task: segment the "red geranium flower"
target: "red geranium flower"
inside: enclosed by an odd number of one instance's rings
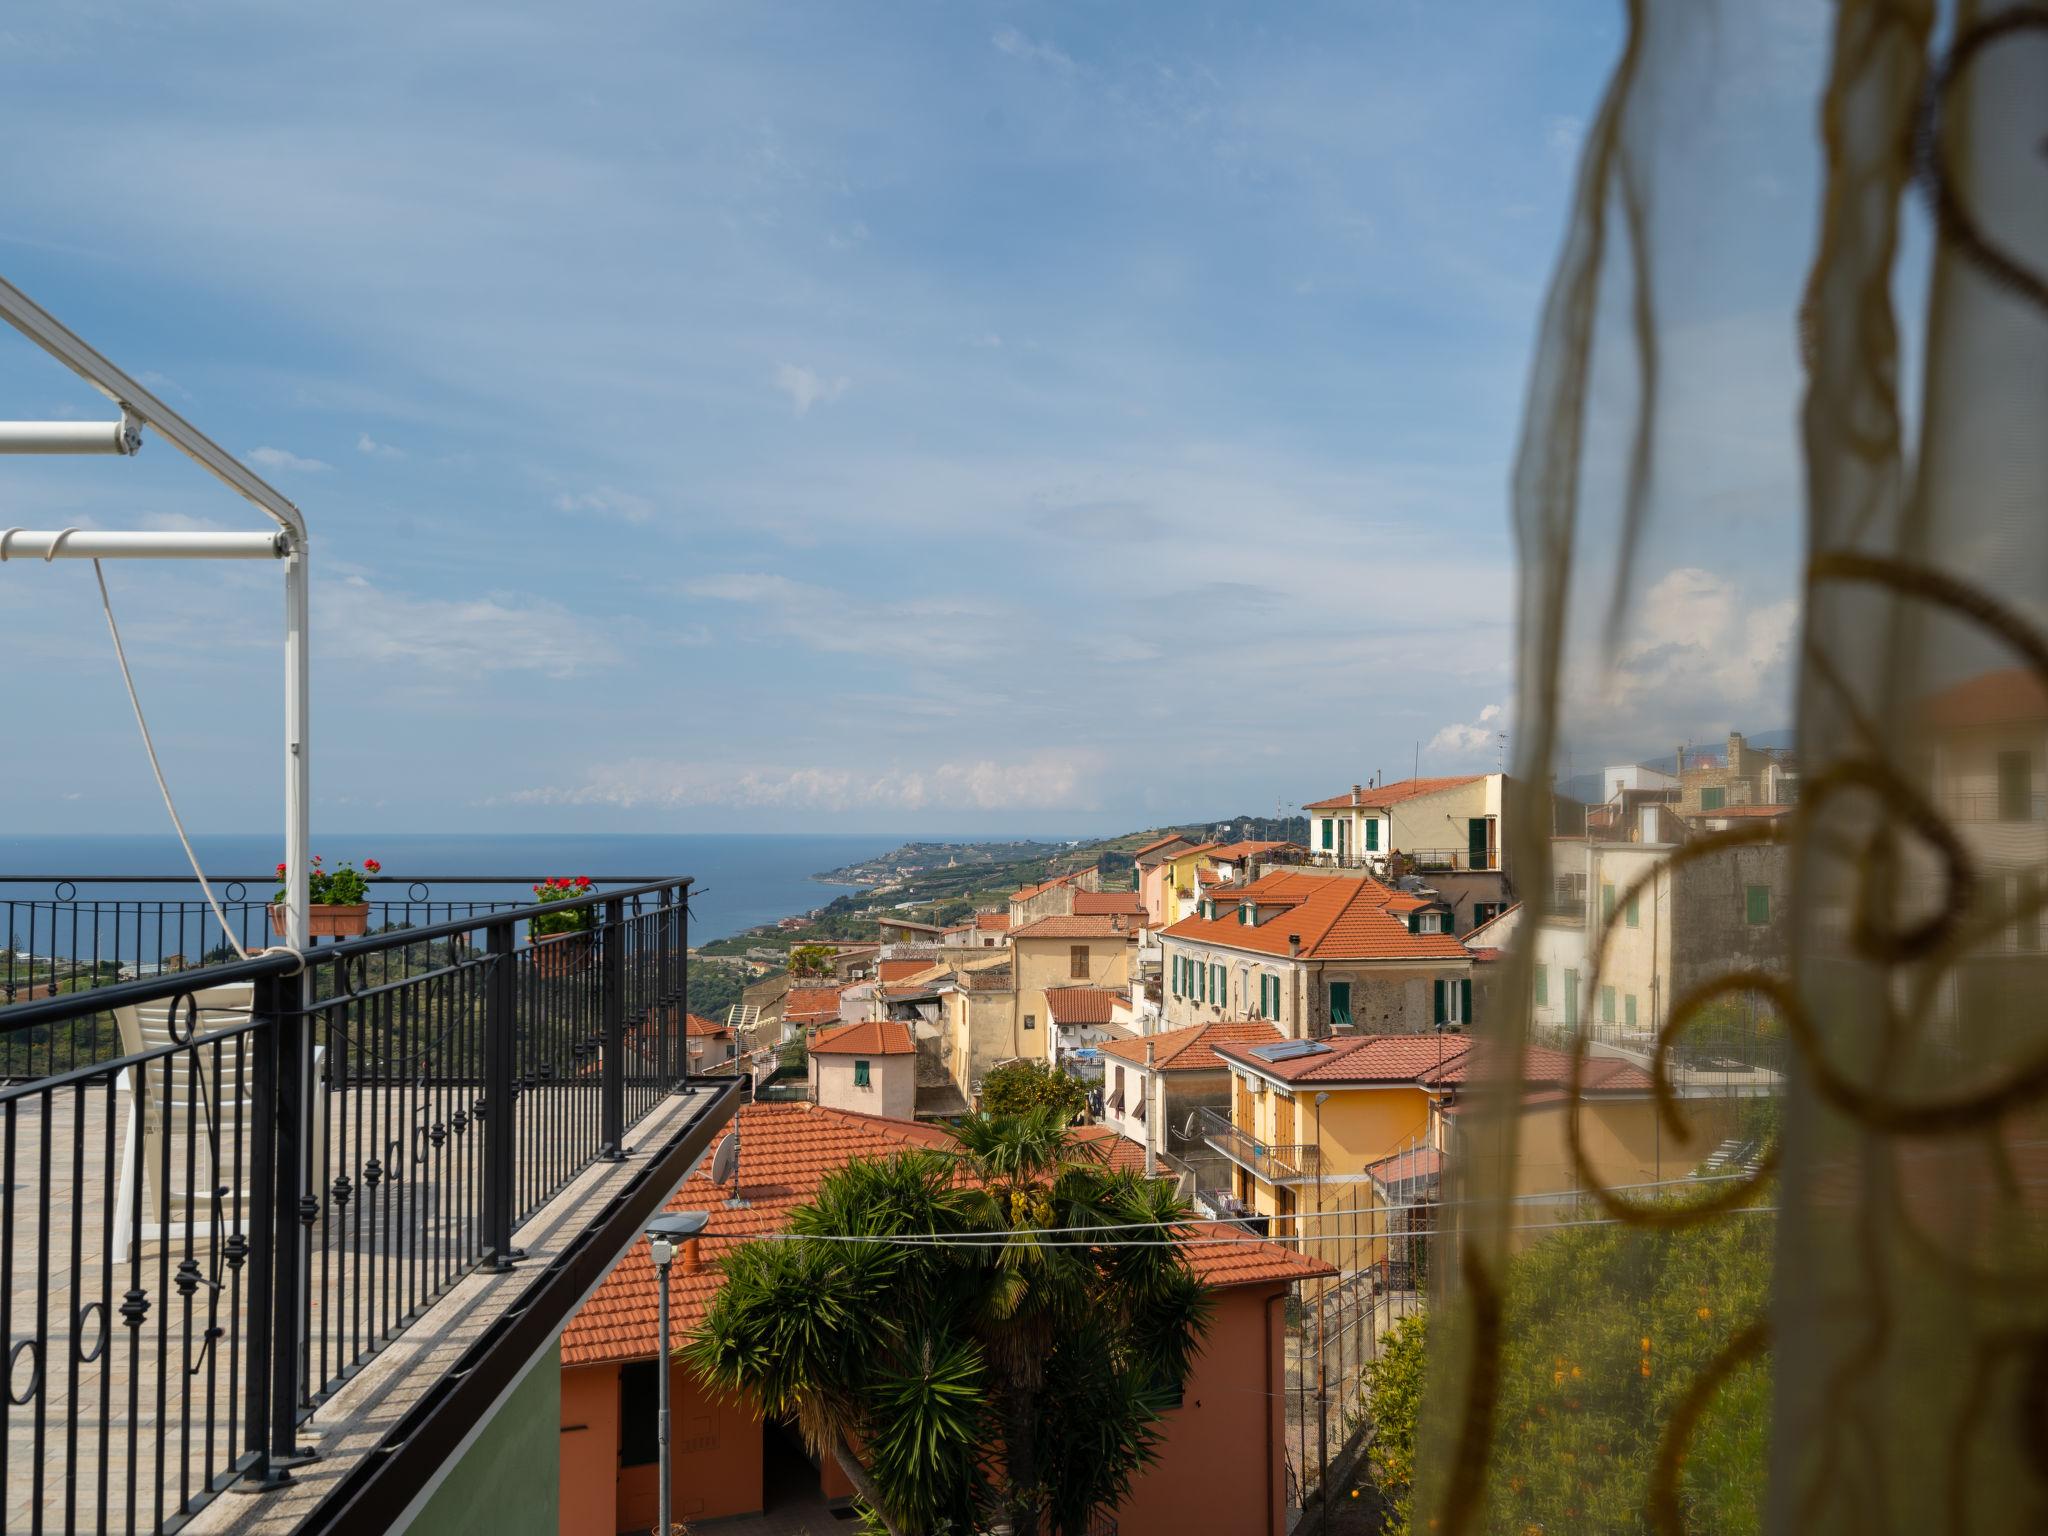
[[[585,876],[579,876],[576,880],[576,884],[578,888],[588,888],[592,883],[589,877]]]
[[[373,874],[380,872],[381,868],[380,862],[373,858],[366,858],[364,861],[364,867],[366,871]]]
[[[287,864],[281,861],[276,867],[276,872],[279,877],[285,876],[287,872]]]

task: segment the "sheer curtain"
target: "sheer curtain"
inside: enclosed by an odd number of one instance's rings
[[[1516,771],[1507,837],[1522,909],[1480,1021],[1490,1061],[1457,1117],[1414,1529],[1434,1531],[2036,1531],[2048,1529],[2048,468],[2048,8],[1838,0],[1633,0],[1624,47],[1585,144],[1574,206],[1544,315],[1513,494],[1522,568]],[[1569,1093],[1541,1092],[1532,1046],[1573,1059]]]

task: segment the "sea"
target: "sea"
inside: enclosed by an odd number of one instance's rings
[[[886,852],[912,839],[910,834],[317,834],[312,848],[331,865],[376,858],[385,881],[373,898],[530,900],[530,885],[543,877],[587,875],[598,881],[694,876],[691,939],[698,944],[821,906],[856,887],[823,883],[812,877]],[[182,850],[173,835],[0,834],[0,901],[173,900],[196,895]],[[282,851],[279,839],[260,835],[195,835],[194,850],[217,893],[236,881],[250,900],[267,900]],[[91,877],[117,875],[166,876],[162,885],[109,884]],[[484,885],[434,886],[436,876],[505,877]],[[415,881],[431,894],[419,897]]]

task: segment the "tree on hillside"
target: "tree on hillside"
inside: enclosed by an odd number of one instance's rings
[[[1018,1536],[1076,1536],[1127,1494],[1133,1475],[1155,1457],[1164,1414],[1175,1407],[1209,1314],[1205,1291],[1174,1246],[1084,1247],[1039,1235],[1047,1230],[1179,1221],[1188,1215],[1166,1185],[1072,1158],[1064,1126],[1045,1111],[1010,1119],[976,1115],[956,1126],[957,1152],[917,1151],[851,1164],[825,1179],[814,1202],[791,1213],[792,1240],[751,1242],[726,1256],[722,1290],[682,1355],[713,1388],[751,1399],[765,1416],[792,1416],[815,1447],[839,1461],[870,1511],[895,1536],[977,1531],[1001,1516]],[[972,1238],[977,1247],[887,1242],[910,1233]]]
[[[835,952],[825,945],[808,944],[798,946],[791,951],[788,960],[788,972],[792,978],[808,978],[825,977],[831,974]]]
[[[1072,1121],[1086,1110],[1089,1097],[1086,1083],[1075,1077],[1035,1061],[1016,1061],[994,1068],[984,1079],[978,1108],[993,1116],[1015,1116],[1043,1110],[1053,1112],[1062,1124]]]

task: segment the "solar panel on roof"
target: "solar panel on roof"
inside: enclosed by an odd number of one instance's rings
[[[1248,1053],[1270,1063],[1330,1052],[1331,1047],[1323,1042],[1303,1039],[1283,1041],[1252,1047]]]

